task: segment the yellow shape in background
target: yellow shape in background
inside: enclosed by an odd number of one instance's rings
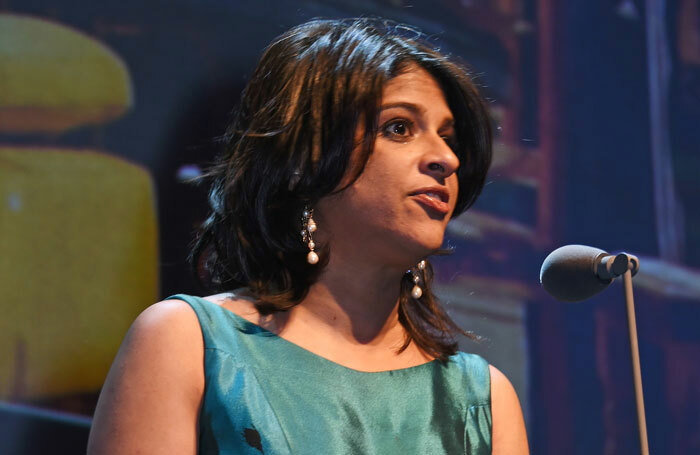
[[[0,399],[16,399],[46,397],[96,390],[100,388],[122,338],[136,315],[158,297],[158,252],[153,187],[149,172],[120,158],[97,152],[8,146],[0,146]]]
[[[121,59],[102,43],[74,29],[42,19],[9,14],[0,14],[0,132],[25,133],[58,133],[82,125],[106,123],[122,115],[132,104],[132,93],[131,82],[127,68]]]

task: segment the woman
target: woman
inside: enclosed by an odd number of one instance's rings
[[[414,453],[525,454],[528,450],[520,404],[508,379],[478,356],[457,352],[454,334],[461,332],[440,308],[430,290],[431,269],[425,258],[440,250],[447,222],[472,204],[482,188],[491,157],[491,134],[487,113],[466,71],[402,30],[374,20],[311,21],[286,32],[267,48],[253,75],[227,135],[226,148],[213,172],[212,214],[203,227],[192,257],[211,286],[231,292],[203,298],[180,295],[152,306],[138,317],[127,335],[107,379],[98,404],[89,443],[89,453],[194,453],[279,454]]]

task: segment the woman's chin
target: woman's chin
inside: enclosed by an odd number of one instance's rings
[[[420,251],[421,258],[426,256],[434,253],[443,248],[444,234],[445,233],[441,232],[440,233],[426,234],[419,238],[416,243],[415,248]]]

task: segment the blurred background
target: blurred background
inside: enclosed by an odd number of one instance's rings
[[[262,50],[277,34],[314,17],[380,16],[419,27],[436,46],[466,62],[490,105],[496,128],[495,162],[483,194],[474,208],[449,224],[448,243],[456,253],[436,260],[438,291],[452,316],[464,327],[486,337],[482,343],[463,341],[460,349],[480,354],[511,377],[523,404],[532,454],[636,454],[639,447],[623,291],[619,283],[584,303],[562,304],[545,294],[538,285],[540,263],[551,250],[564,244],[579,243],[639,255],[642,269],[634,279],[642,370],[651,454],[700,454],[700,208],[700,40],[700,0],[433,0],[273,1],[229,0],[105,0],[90,2],[59,0],[0,0],[0,453],[82,453],[85,449],[91,414],[109,366],[130,323],[147,306],[174,293],[203,294],[185,263],[194,230],[206,215],[206,188],[187,182],[210,163],[216,151],[215,137],[220,135]]]

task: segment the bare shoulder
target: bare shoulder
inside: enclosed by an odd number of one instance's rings
[[[120,360],[122,355],[126,355],[135,360],[142,358],[149,361],[170,362],[174,358],[181,358],[177,363],[179,368],[187,367],[185,371],[196,370],[203,365],[199,362],[203,356],[203,343],[202,334],[198,319],[193,309],[185,302],[181,300],[165,300],[150,306],[137,317],[128,331],[115,361]]]
[[[493,366],[489,365],[491,380],[492,435],[492,455],[520,455],[529,453],[526,431],[520,403],[512,384],[502,372]]]
[[[167,453],[171,454],[196,453],[197,429],[198,414],[204,388],[204,376],[203,363],[204,349],[201,331],[196,314],[188,304],[179,300],[166,300],[150,306],[138,316],[128,331],[109,372],[98,402],[88,444],[88,453],[112,454],[125,453]]]
[[[147,335],[151,334],[156,335],[165,336],[173,341],[182,335],[187,334],[200,334],[201,332],[195,312],[187,303],[181,300],[174,299],[170,300],[165,300],[152,305],[144,310],[133,323],[128,335]],[[168,337],[168,333],[172,334],[175,331],[177,336]]]

